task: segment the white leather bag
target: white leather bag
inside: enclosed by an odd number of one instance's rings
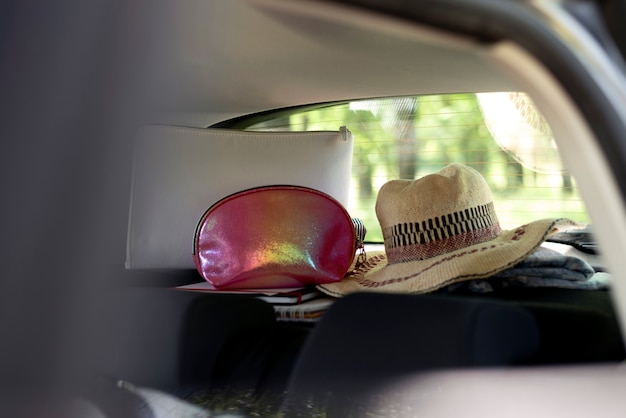
[[[347,207],[348,203],[353,144],[352,134],[344,127],[337,131],[309,132],[257,132],[150,125],[141,129],[136,138],[128,231],[126,269],[195,269],[192,257],[195,228],[203,213],[214,203],[226,196],[250,188],[269,185],[295,185],[313,188],[329,194]]]

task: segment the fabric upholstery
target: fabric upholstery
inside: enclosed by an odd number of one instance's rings
[[[523,308],[497,301],[486,302],[465,297],[440,297],[432,295],[410,295],[371,293],[357,293],[339,299],[327,312],[309,337],[296,364],[288,391],[288,399],[284,406],[290,415],[312,400],[323,403],[327,400],[340,401],[356,396],[360,399],[370,391],[375,391],[413,373],[449,368],[503,366],[523,363],[536,354],[539,347],[539,330],[531,314]]]
[[[452,368],[489,367],[622,361],[626,356],[618,322],[608,292],[542,288],[507,288],[484,295],[438,293],[423,295],[364,293],[350,295],[338,300],[324,316],[305,344],[292,376],[283,410],[289,416],[296,416],[308,404],[330,416],[362,416],[369,412],[368,402],[375,402],[380,395],[386,399],[393,394],[393,385],[410,375]]]
[[[100,297],[101,311],[107,318],[99,323],[99,327],[91,331],[94,349],[96,373],[127,380],[136,385],[164,389],[169,389],[201,384],[207,384],[214,370],[219,353],[228,340],[239,333],[261,327],[269,327],[275,323],[274,312],[271,306],[257,299],[230,295],[211,295],[167,289],[136,288],[132,289],[121,289]]]

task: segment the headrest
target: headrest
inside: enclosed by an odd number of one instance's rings
[[[126,265],[126,269],[195,269],[192,257],[195,227],[203,214],[213,203],[228,195],[254,187],[279,184],[310,187],[329,194],[346,207],[348,203],[353,144],[352,134],[344,127],[337,131],[305,132],[260,132],[151,125],[141,128],[136,139],[131,192]]]

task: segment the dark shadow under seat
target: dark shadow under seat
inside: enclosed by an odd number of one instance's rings
[[[371,293],[352,294],[337,300],[310,335],[295,366],[283,411],[289,416],[297,416],[304,407],[313,405],[329,416],[361,416],[368,413],[368,401],[402,378],[416,373],[455,368],[510,367],[525,365],[562,364],[622,361],[625,357],[620,330],[608,292],[553,289],[510,288],[483,295],[470,294],[460,295],[445,293],[410,295]]]
[[[286,381],[290,367],[307,330],[288,328],[276,322],[272,306],[258,299],[244,296],[210,294],[161,288],[125,288],[110,291],[98,297],[100,315],[104,316],[90,332],[89,346],[94,354],[91,359],[95,369],[100,374],[126,380],[136,385],[171,391],[192,387],[208,387],[226,382],[236,383],[238,378],[244,383],[254,382],[261,384],[273,379],[276,383],[282,378]],[[252,367],[254,360],[264,364]]]
[[[361,399],[365,395],[409,374],[440,369],[621,361],[625,358],[624,347],[609,292],[554,289],[508,288],[487,294],[451,294],[403,295],[368,293],[353,294],[337,300],[314,327],[277,322],[271,305],[253,298],[230,295],[213,295],[160,288],[140,288],[115,290],[99,300],[107,320],[102,322],[105,326],[93,330],[94,360],[99,374],[129,381],[136,385],[161,389],[209,408],[222,397],[240,402],[242,396],[249,396],[248,402],[273,413],[281,404],[288,417],[303,404],[310,405],[311,393],[323,404],[329,399]]]

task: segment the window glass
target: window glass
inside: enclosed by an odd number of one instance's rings
[[[335,130],[344,125],[354,133],[354,152],[349,205],[348,210],[352,216],[361,218],[367,226],[367,241],[382,242],[382,236],[374,210],[377,191],[386,182],[392,179],[414,179],[437,171],[452,162],[465,163],[482,173],[492,189],[496,209],[502,228],[509,229],[530,221],[546,217],[566,217],[588,223],[588,216],[574,180],[561,161],[550,128],[527,95],[515,92],[438,95],[373,99],[325,105],[284,113],[279,117],[272,117],[245,128],[249,130],[292,131]]]

